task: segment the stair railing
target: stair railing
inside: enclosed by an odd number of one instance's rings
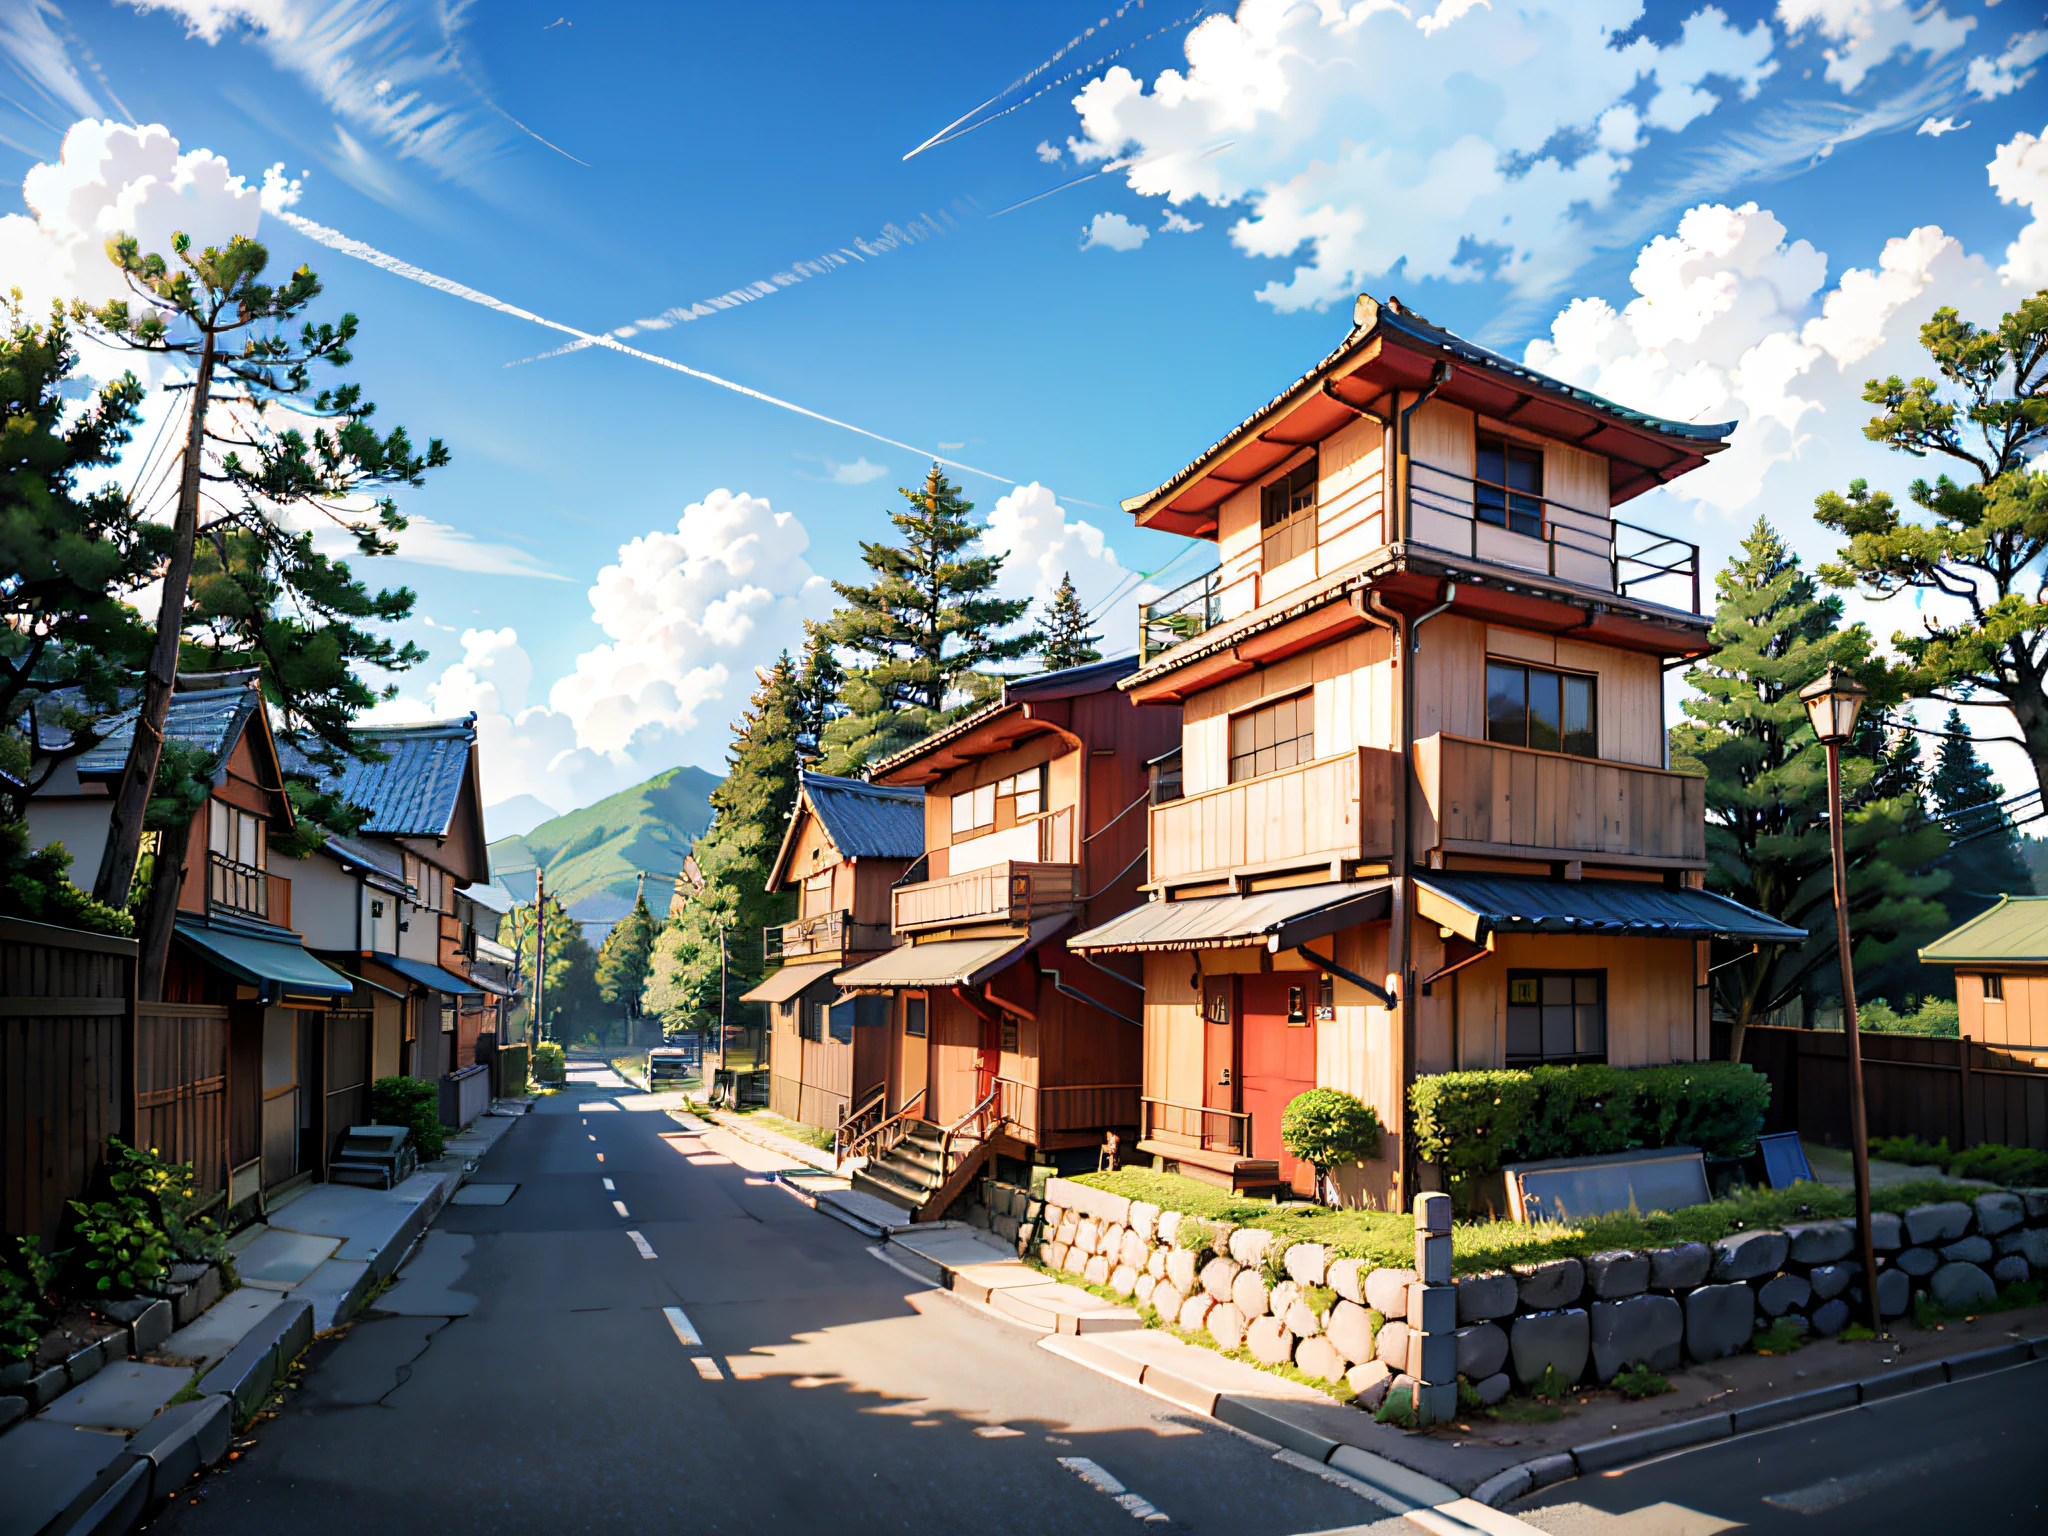
[[[886,1117],[887,1083],[877,1085],[862,1096],[857,1105],[843,1112],[834,1135],[834,1164],[844,1161],[842,1147],[854,1139],[879,1126]]]
[[[976,1143],[987,1139],[997,1118],[994,1111],[1001,1089],[992,1087],[990,1092],[976,1105],[942,1131],[940,1149],[940,1169],[942,1181],[951,1176],[957,1166],[952,1158],[952,1144],[955,1136],[963,1136]]]
[[[848,1139],[845,1143],[841,1163],[857,1156],[878,1157],[892,1149],[907,1136],[914,1125],[920,1122],[922,1110],[926,1100],[926,1089],[920,1089],[897,1114],[882,1120],[879,1124]]]

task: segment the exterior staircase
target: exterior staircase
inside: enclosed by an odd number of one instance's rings
[[[919,1119],[895,1144],[850,1173],[854,1190],[884,1200],[910,1213],[914,1221],[938,1220],[986,1162],[989,1148],[986,1139],[964,1143],[956,1137],[953,1149],[954,1168],[947,1170],[942,1159],[943,1127]]]

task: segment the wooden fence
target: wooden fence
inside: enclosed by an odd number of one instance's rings
[[[168,1160],[193,1166],[196,1190],[205,1197],[224,1189],[228,1160],[227,1131],[228,1009],[225,1005],[143,1002],[138,1004],[135,1034],[135,1136],[138,1145],[154,1149]]]
[[[88,1195],[108,1137],[130,1131],[130,1028],[136,946],[134,941],[0,917],[0,1233],[55,1242],[70,1200]]]
[[[1930,1141],[1946,1139],[1952,1147],[1994,1143],[2048,1150],[2048,1068],[1971,1040],[1865,1034],[1861,1036],[1869,1133],[1872,1137],[1914,1135]],[[1850,1137],[1846,1037],[1839,1032],[1752,1026],[1745,1034],[1743,1060],[1771,1079],[1773,1094],[1766,1130],[1797,1130],[1802,1136],[1832,1146],[1846,1146]]]

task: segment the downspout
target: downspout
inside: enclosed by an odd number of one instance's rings
[[[1407,1207],[1413,1184],[1414,1156],[1407,1126],[1409,1088],[1413,1080],[1415,1053],[1410,1007],[1415,989],[1410,983],[1410,913],[1412,905],[1409,844],[1411,831],[1413,763],[1412,742],[1412,662],[1404,666],[1410,638],[1407,620],[1397,611],[1386,606],[1379,589],[1365,593],[1365,606],[1393,632],[1392,664],[1398,673],[1393,693],[1394,745],[1402,763],[1395,809],[1390,866],[1393,877],[1387,955],[1389,968],[1398,978],[1394,1010],[1400,1061],[1399,1093],[1395,1116],[1401,1147],[1400,1165],[1396,1171],[1396,1209]]]
[[[1142,1029],[1142,1022],[1105,1005],[1064,982],[1058,969],[1045,965],[1041,959],[1039,966],[1041,973],[1050,979],[1058,992],[1069,998],[1092,1007],[1121,1021]],[[1123,978],[1117,977],[1128,985],[1135,985]],[[1112,976],[1116,973],[1104,971]]]

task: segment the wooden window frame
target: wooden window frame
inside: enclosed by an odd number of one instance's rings
[[[2001,1003],[2005,1001],[2003,985],[2004,978],[2002,974],[1984,973],[1980,978],[1983,991],[1983,1000],[1987,1002],[1996,1001]]]
[[[797,1033],[800,1039],[812,1043],[822,1042],[826,1032],[828,1004],[819,1001],[798,999]]]
[[[1475,435],[1474,479],[1474,515],[1478,521],[1521,536],[1541,539],[1545,536],[1546,516],[1544,495],[1545,455],[1541,447],[1492,433],[1480,432]],[[1535,489],[1514,484],[1511,467],[1517,462],[1534,462]],[[1501,471],[1499,480],[1486,478],[1484,460],[1490,451],[1501,455]]]
[[[1319,454],[1312,450],[1307,458],[1260,488],[1261,569],[1268,571],[1314,550],[1318,545],[1319,473]]]
[[[1603,968],[1572,968],[1550,969],[1527,967],[1508,970],[1502,1024],[1503,1064],[1510,1069],[1538,1065],[1604,1064],[1609,1058],[1607,970]],[[1582,1005],[1575,997],[1570,1005],[1574,1011],[1574,1050],[1569,1053],[1547,1053],[1543,1048],[1541,1015],[1543,982],[1564,978],[1572,981],[1575,994],[1579,980],[1592,979],[1598,992],[1593,1004],[1598,1010],[1600,1041],[1597,1051],[1579,1049],[1577,1010]],[[1538,1009],[1536,1054],[1509,1052],[1508,1012],[1516,1008],[1533,1006]],[[1537,1000],[1534,1004],[1514,1002],[1514,991],[1517,981],[1534,981],[1537,985]]]
[[[1486,741],[1591,760],[1600,759],[1598,726],[1599,682],[1597,674],[1527,662],[1517,658],[1488,655],[1485,659],[1483,709]],[[1492,710],[1494,673],[1518,670],[1522,675],[1522,716],[1524,740],[1511,741],[1505,733],[1498,735]],[[1558,707],[1556,747],[1533,743],[1533,678],[1540,677],[1556,678]],[[1586,725],[1582,732],[1567,730],[1567,700],[1572,686],[1583,683],[1585,691]],[[1581,734],[1589,750],[1575,750],[1565,744]]]
[[[1313,688],[1270,700],[1230,715],[1227,724],[1227,782],[1234,784],[1288,769],[1315,760]],[[1255,743],[1258,717],[1271,715],[1276,720],[1274,739],[1265,749]],[[1294,731],[1283,743],[1277,733],[1278,713],[1284,706],[1294,713]],[[1252,733],[1252,746],[1241,752],[1239,745],[1240,722]],[[1259,767],[1260,752],[1270,752],[1272,760],[1263,768]],[[1306,731],[1301,730],[1304,709],[1306,713]]]
[[[919,991],[904,993],[904,1035],[909,1038],[929,1039],[929,994]],[[919,1025],[915,1030],[911,1026],[914,1007],[916,1011]]]

